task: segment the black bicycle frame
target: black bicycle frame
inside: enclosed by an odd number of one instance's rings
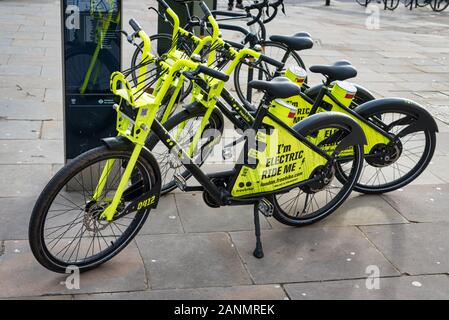
[[[211,181],[211,177],[224,176],[228,176],[233,175],[230,181],[235,181],[239,173],[239,169],[245,164],[237,164],[233,170],[220,172],[209,175],[203,172],[199,166],[193,162],[193,161],[184,150],[156,118],[153,122],[151,129],[167,148],[171,153],[175,154],[184,166],[201,185],[203,191],[206,190],[215,201],[221,205],[240,205],[246,203],[250,204],[258,202],[262,198],[272,193],[269,192],[263,193],[258,193],[254,198],[254,195],[246,197],[235,198],[230,195],[230,191],[233,186],[233,182],[229,184],[226,190],[220,189]],[[263,118],[268,117],[290,133],[293,137],[297,139],[327,160],[331,160],[332,157],[276,117],[268,112],[268,108],[259,108],[250,128],[256,131],[263,127]],[[291,186],[276,191],[281,192],[310,183],[314,179],[309,179]]]

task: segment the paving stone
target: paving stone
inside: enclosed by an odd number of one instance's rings
[[[0,88],[0,95],[2,99],[12,101],[9,103],[14,104],[15,99],[25,101],[29,103],[36,103],[42,102],[44,98],[44,94],[45,90],[40,88],[28,88],[24,89],[19,85],[11,86]]]
[[[42,132],[41,137],[42,139],[51,140],[62,140],[64,136],[63,129],[63,121],[43,121],[42,124]]]
[[[23,101],[14,100],[13,102],[9,101],[0,100],[0,118],[3,118],[11,120],[62,120],[63,110],[62,105],[56,105],[48,103],[31,103],[21,100]]]
[[[0,120],[0,140],[27,139],[37,139],[39,138],[42,122],[40,121],[16,121]]]
[[[2,140],[0,147],[0,164],[36,164],[59,163],[64,163],[63,144],[62,140]]]
[[[230,286],[251,284],[251,280],[239,258],[237,253],[228,235],[224,233],[208,233],[204,234],[162,235],[137,236],[137,242],[149,274],[151,289],[189,288],[202,287]]]
[[[204,202],[201,193],[177,193],[176,198],[182,222],[186,232],[201,232],[224,231],[231,231],[252,230],[254,229],[253,206],[229,206],[218,208],[209,208]],[[261,227],[265,229],[270,226],[262,216],[261,223]]]
[[[281,300],[288,299],[285,293],[282,289],[280,285],[253,285],[249,286],[219,287],[208,288],[186,289],[155,290],[124,293],[95,294],[85,295],[74,295],[75,300],[96,299],[107,300],[111,299],[116,300],[132,300],[136,299],[151,300]]]
[[[63,98],[62,95],[62,90],[58,89],[54,89],[49,88],[45,89],[45,94],[44,101],[49,102],[55,102],[62,103]]]
[[[449,155],[449,133],[445,133],[441,132],[442,133],[438,133],[437,138],[437,147],[440,154],[442,153],[445,155]]]
[[[0,165],[0,174],[3,183],[0,184],[0,195],[3,197],[21,197],[34,196],[40,193],[51,177],[51,165]]]
[[[139,230],[139,235],[152,234],[177,233],[183,233],[183,229],[180,221],[175,199],[174,194],[169,194],[160,198],[157,209],[152,210],[144,225],[140,231]]]
[[[17,197],[15,198],[0,198],[0,240],[13,240],[28,239],[28,226],[31,213],[37,197]]]
[[[439,222],[437,223],[403,224],[384,226],[371,226],[361,227],[362,230],[374,245],[382,252],[385,257],[403,273],[414,275],[445,273],[449,273],[449,246],[446,240],[447,238],[448,223]]]
[[[41,40],[39,37],[39,41],[35,41],[38,39],[15,39],[12,43],[13,46],[22,47],[30,47],[43,48],[54,47],[61,48],[61,44],[60,41],[48,40]]]
[[[381,278],[379,280],[379,289],[368,289],[366,284],[371,285],[371,279],[316,282],[310,283],[287,284],[284,287],[291,299],[298,300],[399,300],[447,300],[449,296],[449,277],[446,275],[437,275],[433,276],[424,276]]]
[[[437,176],[428,170],[425,170],[424,172],[420,174],[417,178],[410,183],[410,185],[427,185],[444,184],[444,180],[441,179]]]
[[[365,195],[353,192],[347,200],[342,204],[343,205],[325,219],[314,224],[310,227],[352,226],[367,225],[374,225],[400,223],[407,223],[408,221],[401,216],[390,204],[377,195]],[[273,218],[272,217],[269,221],[273,228],[290,228],[290,227],[282,224]]]
[[[37,76],[41,74],[41,70],[43,68],[40,66],[31,66],[15,65],[9,64],[7,65],[0,65],[0,75],[33,75]]]
[[[443,185],[407,186],[403,190],[385,194],[382,197],[401,213],[405,217],[410,221],[417,222],[433,222],[444,221],[449,222],[449,215],[447,209],[449,206],[449,187],[448,183]]]
[[[449,156],[434,156],[428,166],[426,170],[428,170],[440,179],[446,181],[444,182],[449,183],[449,172],[447,169],[449,162]]]
[[[144,265],[134,242],[130,244],[120,253],[111,260],[98,268],[80,275],[80,290],[76,289],[70,290],[66,288],[65,283],[68,275],[54,273],[39,265],[32,254],[27,241],[4,241],[5,253],[0,256],[0,286],[2,289],[0,292],[0,298],[28,296],[38,296],[46,294],[62,294],[85,293],[116,291],[124,291],[143,290],[147,288]],[[3,270],[14,270],[14,272],[6,272]]]
[[[232,232],[231,237],[256,284],[281,283],[321,280],[332,280],[364,277],[366,267],[370,265],[378,265],[383,275],[399,275],[393,267],[371,244],[355,227],[337,227],[335,228],[294,228],[278,230],[268,230],[262,232],[262,238],[265,255],[263,259],[257,259],[252,254],[255,244],[255,238],[253,232]]]

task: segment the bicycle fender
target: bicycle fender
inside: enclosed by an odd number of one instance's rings
[[[412,100],[400,98],[383,98],[367,102],[355,108],[354,111],[364,117],[365,117],[378,111],[389,111],[393,112],[403,108],[413,114],[414,121],[403,124],[409,124],[409,126],[402,130],[401,134],[405,135],[424,130],[429,130],[435,132],[439,131],[437,123],[430,113],[423,107]]]
[[[139,208],[147,207],[156,208],[160,197],[161,186],[162,182],[161,174],[159,165],[157,161],[151,152],[145,147],[143,147],[140,153],[140,157],[144,158],[150,165],[153,171],[154,175],[155,182],[153,186],[149,191],[142,194],[137,197],[132,203],[128,204],[126,210],[136,210],[134,209]],[[111,150],[124,151],[132,151],[134,147],[134,144],[126,138],[122,136],[103,138],[102,142],[105,146]]]
[[[343,150],[353,145],[359,145],[363,147],[367,142],[364,132],[360,125],[354,120],[350,117],[344,114],[337,112],[331,112],[324,112],[312,115],[302,120],[293,127],[293,129],[302,135],[306,135],[307,133],[312,132],[318,127],[329,125],[336,125],[334,124],[342,125],[349,129],[350,133],[344,138],[340,142],[338,146],[339,150]]]

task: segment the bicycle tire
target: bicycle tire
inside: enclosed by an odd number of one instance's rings
[[[317,191],[312,191],[305,188],[295,188],[286,193],[273,196],[271,200],[275,209],[272,216],[278,221],[283,224],[296,227],[300,227],[312,224],[327,217],[335,211],[347,198],[350,194],[360,175],[363,162],[363,147],[357,143],[352,146],[354,152],[353,165],[345,181],[341,182],[341,188],[332,200],[333,193],[329,190],[336,188],[332,181],[336,182],[340,181],[335,175],[325,188]],[[329,120],[321,125],[300,133],[306,137],[315,137],[317,132],[321,130],[326,130],[338,128],[341,130],[348,130],[336,123],[330,123]],[[305,194],[304,205],[298,206],[300,203],[299,197]],[[326,203],[320,208],[319,201],[325,199]],[[312,212],[302,215],[311,207]],[[314,203],[318,208],[314,211]],[[287,197],[293,194],[292,198]],[[288,200],[284,200],[286,195]],[[332,199],[328,202],[328,197]],[[326,194],[320,193],[324,191]],[[318,199],[314,198],[318,195]],[[302,206],[302,213],[300,211]]]
[[[46,230],[56,228],[52,227],[45,228],[50,219],[60,219],[71,211],[61,213],[48,217],[54,205],[63,205],[54,201],[65,197],[58,198],[61,191],[66,192],[67,203],[77,205],[75,197],[67,198],[70,191],[70,182],[78,176],[81,180],[85,169],[90,167],[92,172],[91,165],[112,159],[124,159],[125,163],[131,156],[131,152],[111,150],[104,145],[86,152],[82,154],[63,167],[48,183],[40,195],[34,207],[29,224],[29,242],[33,254],[40,264],[52,271],[64,274],[69,266],[76,266],[82,272],[95,268],[112,258],[128,245],[138,232],[146,220],[151,209],[142,209],[137,211],[134,218],[121,236],[111,241],[111,246],[94,255],[95,239],[96,231],[93,237],[92,257],[86,258],[90,250],[90,245],[83,261],[64,261],[64,256],[60,257],[52,251],[56,244],[52,242],[52,248],[49,248],[51,241],[47,243],[45,238]],[[141,171],[144,191],[154,185],[158,179],[155,175],[157,168],[140,155],[136,167]],[[84,201],[84,211],[80,211],[77,215],[82,215],[82,222],[79,242],[74,240],[75,247],[78,251],[75,259],[78,260],[79,249],[84,245],[80,243],[87,230],[89,234],[86,218],[88,214],[87,203]],[[69,230],[79,218],[75,218],[69,226],[64,224],[61,227],[70,226],[64,232],[58,241],[63,239],[62,246],[65,242],[71,246],[72,240],[68,242],[66,238]],[[100,230],[97,236],[99,246],[101,250],[100,235],[108,245]],[[100,220],[90,217],[95,225]],[[112,234],[117,236],[111,224]],[[85,195],[84,186],[81,194]],[[72,259],[73,250],[68,260]],[[85,200],[78,195],[81,201]],[[74,239],[79,234],[79,230]],[[54,210],[57,212],[62,210]]]
[[[145,146],[154,153],[157,160],[160,165],[162,178],[161,195],[164,195],[172,191],[177,188],[174,179],[170,175],[168,179],[167,178],[169,166],[173,169],[173,164],[167,163],[170,162],[168,149],[163,145],[155,134],[151,134],[146,141]],[[195,118],[203,117],[206,113],[206,109],[202,107],[197,107],[192,110],[184,110],[179,112],[167,120],[163,125],[166,130],[169,131],[173,130],[182,123]],[[216,108],[212,113],[207,126],[206,129],[218,130],[220,133],[220,138],[224,128],[224,120],[222,114]],[[213,151],[206,149],[206,153],[202,156],[201,161],[197,163],[201,167],[209,155],[207,152]],[[190,172],[184,169],[181,174],[186,181],[192,176]],[[159,142],[161,145],[156,153],[155,149]],[[175,169],[173,174],[178,172]]]
[[[246,72],[241,70],[246,64],[241,60],[236,66],[233,79],[234,85],[237,95],[242,102],[246,101],[252,104],[252,101],[248,101],[247,96],[247,89],[248,91],[247,83],[243,83],[241,82],[247,80],[248,76],[245,77],[241,74]],[[270,56],[270,53],[265,53],[267,52],[266,48],[269,47],[277,48],[280,52],[282,49],[284,53],[288,50],[288,47],[280,43],[275,42],[271,41],[263,41],[259,44],[263,47],[263,52]],[[286,61],[286,65],[290,61],[296,65],[304,69],[306,68],[304,62],[296,51],[291,51]],[[271,80],[272,76],[267,77],[265,73],[265,80]],[[274,73],[275,67],[270,67],[273,73],[269,72],[272,74]],[[264,94],[261,91],[258,102]],[[279,59],[280,61],[284,55],[284,54]],[[271,57],[275,59],[277,57]],[[285,66],[288,67],[288,65]],[[260,78],[260,72],[259,75]]]

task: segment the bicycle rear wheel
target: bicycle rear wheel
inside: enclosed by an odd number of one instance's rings
[[[363,162],[363,151],[362,146],[354,144],[348,148],[353,151],[353,158],[347,161],[345,171],[346,175],[344,180],[337,179],[335,175],[336,169],[336,165],[334,164],[325,179],[319,181],[306,186],[293,189],[288,192],[273,196],[272,201],[275,208],[273,217],[280,222],[287,225],[299,227],[311,224],[323,219],[335,211],[344,201],[350,194],[359,177]],[[304,136],[324,151],[328,151],[328,136],[325,132],[334,132],[333,135],[343,137],[350,132],[347,127],[336,124],[324,124],[304,132]]]
[[[248,83],[252,80],[271,80],[274,76],[276,69],[275,67],[264,63],[259,64],[260,68],[256,68],[250,67],[247,63],[240,61],[237,65],[234,71],[234,87],[239,98],[242,102],[245,100],[250,103],[259,103],[264,95],[264,92],[248,88]],[[269,41],[264,41],[260,43],[264,54],[276,60],[284,62],[286,67],[293,66],[298,66],[305,69],[305,64],[299,55],[294,51],[290,51],[287,56],[288,49],[286,46],[280,43]]]
[[[144,208],[127,213],[124,210],[127,204],[135,200],[124,196],[114,219],[110,222],[102,219],[100,215],[112,200],[126,164],[130,160],[131,153],[127,151],[113,151],[104,146],[89,151],[81,155],[62,168],[51,180],[43,190],[34,207],[29,224],[29,240],[32,251],[38,262],[48,269],[63,274],[68,266],[75,266],[84,271],[94,268],[107,261],[120,252],[135,236],[149,215],[150,209]],[[157,179],[152,164],[140,156],[129,180],[134,184],[139,184],[139,195],[150,190],[155,184]],[[102,171],[108,160],[114,160],[114,164],[110,169],[110,173],[106,179],[104,189],[98,200],[93,201],[93,195]]]

